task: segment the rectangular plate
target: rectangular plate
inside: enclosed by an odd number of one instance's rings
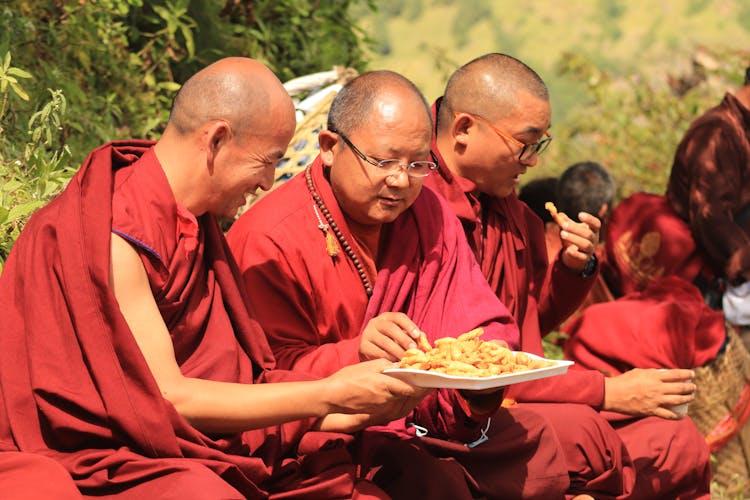
[[[412,385],[427,388],[443,388],[477,390],[496,388],[518,383],[564,374],[574,362],[566,360],[545,360],[554,363],[554,365],[542,368],[487,377],[475,377],[451,375],[437,372],[413,369],[403,369],[396,366],[386,369],[382,372],[395,377]],[[545,359],[534,354],[526,353],[530,357],[537,359]]]

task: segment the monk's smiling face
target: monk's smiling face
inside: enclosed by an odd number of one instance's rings
[[[384,172],[369,162],[393,159],[399,160],[403,166],[415,161],[430,161],[431,124],[426,108],[420,97],[404,85],[393,85],[380,91],[368,115],[368,119],[354,128],[345,136],[367,160],[350,147],[338,133],[327,131],[321,133],[321,156],[325,165],[330,167],[330,180],[332,189],[343,212],[352,220],[363,225],[378,225],[393,221],[413,203],[422,188],[422,178],[407,176],[405,169],[391,173]]]

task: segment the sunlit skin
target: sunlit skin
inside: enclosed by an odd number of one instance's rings
[[[504,198],[514,192],[520,182],[520,177],[537,164],[538,156],[534,155],[521,162],[518,158],[522,146],[500,136],[488,125],[466,113],[462,113],[458,114],[454,119],[451,131],[463,157],[462,161],[454,163],[456,173],[471,180],[477,185],[478,191]],[[505,133],[524,144],[531,144],[539,141],[550,127],[550,116],[551,110],[549,101],[538,98],[525,91],[520,91],[517,95],[517,104],[514,110],[502,118],[493,120],[491,116],[483,116]],[[439,139],[438,146],[444,152]]]
[[[409,177],[404,170],[394,174],[385,175],[358,156],[333,132],[323,131],[319,138],[322,159],[324,164],[330,168],[330,180],[333,192],[343,211],[352,222],[362,227],[365,232],[378,234],[382,224],[391,222],[411,206],[421,190],[423,182],[421,178]],[[414,161],[430,160],[430,122],[424,105],[405,89],[393,88],[380,94],[369,122],[346,134],[352,143],[367,156],[374,160],[399,159],[404,164]]]
[[[461,110],[456,114],[447,132],[440,133],[437,139],[438,147],[453,172],[472,181],[477,187],[477,191],[503,198],[509,196],[515,192],[528,169],[537,165],[538,155],[534,155],[524,160],[519,160],[519,154],[523,146],[501,136],[488,124]],[[503,132],[523,144],[531,144],[539,141],[550,128],[551,107],[548,100],[539,98],[524,90],[516,92],[513,109],[503,117],[492,120],[492,115],[482,116]],[[562,262],[573,271],[582,271],[599,241],[600,220],[592,215],[581,212],[578,223],[567,217],[561,228],[560,237],[563,245]]]
[[[235,216],[239,208],[245,204],[247,196],[255,193],[257,189],[268,190],[272,187],[274,181],[275,167],[284,154],[286,146],[290,141],[294,131],[293,127],[285,127],[280,123],[265,129],[267,134],[247,140],[238,140],[234,137],[222,148],[217,152],[213,161],[214,168],[210,180],[210,185],[213,195],[210,206],[207,211],[218,217],[230,218]]]

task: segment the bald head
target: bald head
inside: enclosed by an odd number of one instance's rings
[[[227,121],[236,135],[243,137],[262,125],[262,120],[267,119],[272,111],[280,113],[294,121],[293,104],[282,84],[274,74],[260,62],[248,58],[232,57],[219,60],[200,71],[186,81],[176,96],[171,112],[168,126],[180,135],[190,134],[209,121],[219,119]]]
[[[404,91],[420,102],[429,123],[432,124],[432,120],[429,105],[421,92],[410,80],[395,72],[383,70],[364,73],[346,84],[337,95],[330,107],[328,118],[328,129],[348,135],[358,128],[369,123],[373,118],[377,119],[375,111],[385,96],[395,91],[400,93]]]
[[[544,82],[535,71],[522,62],[508,55],[496,53],[490,53],[474,59],[457,70],[450,78],[447,84],[440,110],[439,123],[443,126],[449,126],[453,117],[453,112],[458,111],[479,115],[491,121],[499,120],[513,112],[517,105],[516,96],[519,91],[524,91],[537,98],[548,101],[549,97],[548,90]]]

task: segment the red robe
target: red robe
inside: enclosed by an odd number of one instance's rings
[[[589,409],[600,409],[604,401],[604,379],[602,373],[592,370],[569,370],[566,375],[512,386],[508,397],[526,403],[564,403],[547,406],[534,404],[554,425],[564,447],[573,485],[578,484],[581,491],[598,492],[597,498],[633,495],[637,498],[653,498],[647,486],[669,471],[672,481],[662,481],[660,494],[678,496],[682,491],[690,494],[694,491],[709,493],[710,469],[702,436],[689,419],[676,422],[650,418],[651,426],[639,425],[640,438],[624,431],[614,432],[607,421]],[[559,259],[548,265],[543,222],[514,193],[504,199],[474,194],[476,188],[471,181],[451,174],[433,140],[433,153],[439,164],[439,170],[426,178],[424,183],[442,194],[459,218],[484,275],[497,295],[508,307],[520,326],[522,349],[542,354],[542,337],[557,326],[581,304],[594,283],[593,277],[583,278],[566,268]],[[638,448],[637,438],[649,442],[653,447],[646,450]],[[680,455],[684,452],[697,460],[686,462]],[[438,101],[433,108],[433,116],[437,116]],[[702,472],[696,476],[692,470],[695,466]],[[634,466],[639,478],[635,483]]]
[[[149,142],[119,142],[96,149],[60,196],[33,216],[13,248],[0,280],[0,390],[0,449],[40,452],[62,463],[85,495],[124,498],[157,498],[166,490],[177,498],[349,498],[353,492],[356,468],[344,445],[352,436],[309,431],[309,420],[235,435],[208,436],[191,427],[162,396],[109,287],[110,235],[113,230],[130,240],[142,256],[157,303],[171,334],[180,368],[186,376],[246,384],[306,378],[287,371],[273,371],[273,358],[261,330],[248,315],[239,276],[216,221],[204,215],[192,235],[178,231],[176,202]]]
[[[481,325],[485,328],[484,339],[501,338],[516,346],[518,331],[507,310],[490,291],[468,247],[458,222],[435,194],[425,188],[410,208],[383,229],[374,290],[369,300],[356,269],[342,249],[336,257],[329,256],[303,173],[285,183],[255,204],[232,226],[227,237],[247,284],[252,315],[262,324],[281,366],[324,375],[359,360],[358,348],[362,329],[371,318],[385,311],[404,311],[432,339],[457,335]],[[440,466],[460,467],[473,495],[481,494],[491,498],[558,498],[567,486],[567,478],[556,450],[556,437],[547,431],[545,422],[532,412],[501,411],[492,418],[488,442],[471,449],[462,444],[477,440],[488,417],[473,415],[454,390],[437,390],[427,397],[408,418],[393,422],[388,429],[368,430],[362,440],[365,455],[370,443],[398,437],[424,453],[371,457],[374,465],[391,461],[426,460],[424,475],[441,478]],[[319,158],[310,167],[315,188],[348,241],[354,241],[336,201]],[[410,439],[416,431],[409,424],[417,424],[426,429],[428,437]],[[438,498],[455,498],[445,491]],[[428,461],[429,455],[447,460]]]
[[[726,337],[723,314],[706,306],[698,289],[676,276],[654,279],[643,291],[632,293],[616,300],[592,305],[566,325],[564,330],[570,337],[565,345],[566,357],[576,360],[576,369],[589,369],[611,374],[623,373],[633,368],[693,368],[703,366],[714,360]],[[601,326],[607,324],[605,335]]]
[[[51,459],[42,455],[12,451],[7,452],[0,452],[0,491],[4,500],[74,500],[83,498],[70,475],[62,465]]]
[[[666,193],[668,199],[677,214],[687,222],[698,245],[715,271],[736,284],[745,280],[741,275],[750,271],[750,219],[746,213],[740,217],[750,206],[750,114],[750,110],[732,94],[727,93],[720,104],[709,110],[694,121],[677,147]]]

